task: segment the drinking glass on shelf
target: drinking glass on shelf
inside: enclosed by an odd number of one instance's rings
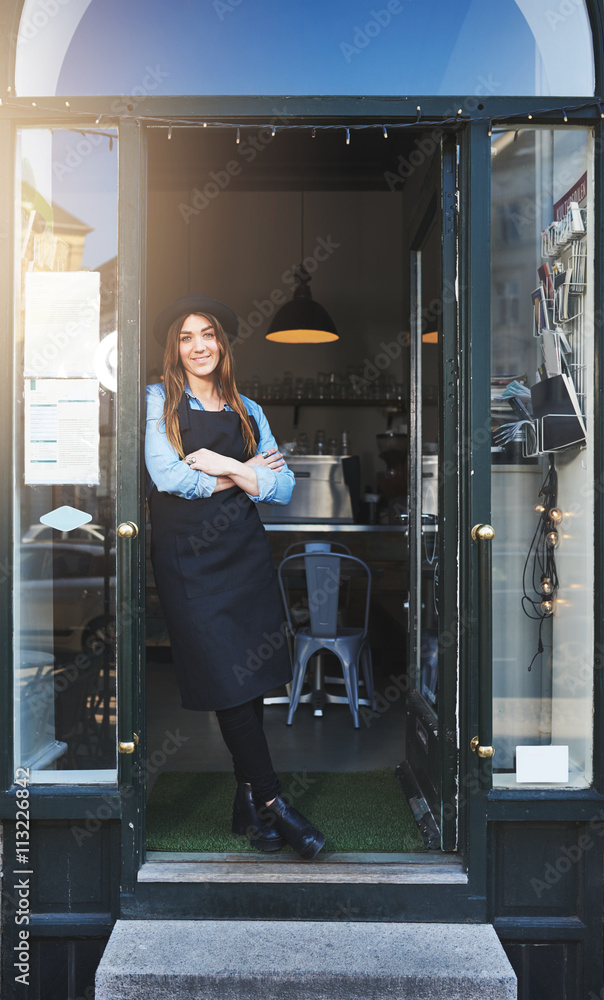
[[[313,453],[317,455],[324,455],[326,452],[325,430],[317,430],[315,436],[314,442]]]
[[[333,456],[337,456],[339,452],[337,439],[334,437],[330,437],[328,444],[328,451],[329,455]]]
[[[296,453],[303,455],[308,455],[310,451],[310,446],[308,436],[306,432],[301,432],[296,439]]]

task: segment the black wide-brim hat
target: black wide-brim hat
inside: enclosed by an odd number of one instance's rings
[[[205,295],[197,294],[191,294],[179,298],[162,310],[155,320],[153,330],[156,340],[164,347],[166,343],[169,328],[179,317],[197,313],[209,314],[215,317],[221,324],[231,343],[237,336],[238,330],[238,322],[236,314],[227,306],[223,303]]]

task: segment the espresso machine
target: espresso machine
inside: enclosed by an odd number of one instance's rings
[[[287,465],[295,477],[296,484],[290,503],[284,506],[258,503],[258,509],[261,519],[267,523],[283,522],[296,523],[354,523],[358,518],[360,491],[360,456],[309,455],[286,455]]]

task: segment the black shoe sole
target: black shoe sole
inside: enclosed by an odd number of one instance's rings
[[[313,842],[313,844],[298,856],[303,860],[308,861],[313,859],[323,847],[325,843],[325,835],[320,832]]]

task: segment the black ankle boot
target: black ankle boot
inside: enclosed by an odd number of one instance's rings
[[[305,860],[312,860],[325,844],[325,835],[318,830],[293,807],[278,795],[272,803],[259,811],[259,815],[261,819],[272,817],[276,829],[285,839],[292,848]]]
[[[242,782],[238,783],[233,809],[232,833],[239,835],[248,835],[251,846],[263,851],[268,852],[277,850],[284,846],[285,840],[275,828],[276,824],[268,825],[260,819],[256,806],[253,800],[251,785]]]

